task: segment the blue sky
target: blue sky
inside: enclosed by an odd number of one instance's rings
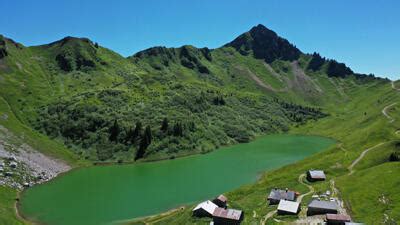
[[[15,0],[0,0],[2,11],[0,17],[0,33],[28,46],[48,43],[69,36],[87,37],[125,56],[131,55],[138,51],[157,45],[176,47],[186,44],[190,44],[200,47],[216,48],[230,41],[240,34],[261,23],[296,45],[304,52],[320,52],[323,56],[344,62],[357,72],[369,73],[400,80],[400,0],[337,0],[333,1],[315,0],[298,1],[288,0],[259,0],[251,1],[239,0],[235,1],[221,0],[157,0],[127,1],[55,0],[27,1]]]

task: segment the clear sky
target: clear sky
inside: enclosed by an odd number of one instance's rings
[[[138,51],[157,45],[176,47],[186,44],[190,44],[200,47],[217,48],[258,24],[263,24],[296,45],[304,52],[320,52],[323,56],[344,62],[357,72],[369,73],[400,80],[400,0],[337,0],[333,1],[315,0],[296,1],[292,0],[256,0],[252,1],[238,0],[129,0],[67,0],[63,1],[59,0],[0,0],[0,33],[28,46],[48,43],[69,36],[87,37],[103,46],[111,49],[126,57]]]

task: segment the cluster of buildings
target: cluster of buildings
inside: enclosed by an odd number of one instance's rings
[[[307,209],[307,216],[321,215],[325,215],[325,220],[328,225],[352,225],[357,224],[351,222],[350,216],[343,214],[339,214],[339,208],[335,199],[332,198],[328,200],[314,199],[308,204]],[[296,215],[300,212],[301,208],[300,206],[301,202],[300,201],[296,201],[299,193],[288,189],[283,189],[274,188],[270,192],[267,198],[268,203],[271,205],[277,205],[277,215]],[[323,170],[309,170],[307,173],[307,180],[310,182],[322,181],[326,180],[326,176]]]
[[[213,218],[213,222],[210,224],[221,225],[237,225],[242,222],[244,215],[243,211],[235,209],[227,209],[227,199],[224,195],[220,195],[211,201],[209,200],[202,202],[195,207],[192,212],[194,217],[208,217]],[[307,206],[306,216],[311,218],[311,216],[318,215],[323,216],[327,225],[363,225],[360,223],[354,223],[349,215],[341,214],[339,208],[338,204],[335,198],[329,198],[331,191],[327,191],[324,195],[313,195],[313,198]],[[301,210],[301,205],[300,198],[298,199],[300,193],[292,190],[273,188],[267,197],[267,202],[271,205],[277,205],[277,215],[297,215]],[[306,177],[309,182],[317,182],[326,180],[326,176],[323,170],[309,170]]]
[[[198,217],[208,217],[213,218],[213,224],[218,225],[237,225],[241,223],[243,219],[244,215],[243,211],[236,209],[227,209],[227,199],[224,195],[220,195],[211,201],[208,200],[197,205],[192,211],[193,216]]]

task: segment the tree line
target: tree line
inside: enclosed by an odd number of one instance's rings
[[[136,150],[135,160],[137,160],[144,157],[146,153],[146,149],[149,147],[152,142],[153,137],[152,132],[150,125],[145,126],[144,129],[141,122],[137,121],[135,125],[128,130],[124,136],[123,132],[123,128],[120,127],[118,120],[115,119],[112,126],[109,129],[109,141],[115,143],[122,143],[126,145],[133,145],[137,146],[137,152]],[[180,122],[175,122],[171,128],[169,124],[169,120],[165,117],[161,123],[159,130],[165,135],[169,135],[178,136],[182,137],[184,133],[184,125]]]

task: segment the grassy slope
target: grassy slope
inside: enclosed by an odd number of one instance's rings
[[[230,200],[231,207],[244,209],[246,213],[244,224],[259,223],[267,213],[276,208],[267,206],[265,199],[269,190],[274,187],[288,187],[299,191],[303,193],[309,190],[297,182],[298,176],[305,171],[311,168],[318,168],[326,170],[329,179],[335,179],[337,187],[354,219],[370,224],[383,223],[385,213],[394,221],[400,221],[400,216],[398,212],[400,195],[397,190],[399,184],[397,180],[399,163],[388,163],[389,154],[395,149],[393,142],[399,138],[394,133],[400,124],[399,120],[389,123],[387,118],[383,116],[381,111],[384,107],[400,100],[400,94],[391,89],[388,82],[350,89],[346,92],[351,98],[344,103],[334,106],[328,104],[327,109],[331,112],[331,116],[294,129],[290,132],[296,133],[320,135],[331,137],[341,142],[333,148],[292,165],[287,166],[265,174],[257,183],[242,187],[226,194]],[[182,212],[172,213],[167,216],[160,216],[142,220],[144,222],[154,222],[158,224],[184,224],[187,220],[201,225],[207,222],[191,218],[191,205]],[[360,154],[363,150],[385,141],[385,144],[369,152],[355,167],[355,172],[349,177],[347,168]],[[313,185],[317,192],[322,192],[328,189],[329,181]],[[383,195],[390,200],[385,205],[379,200]],[[398,109],[395,108],[389,111],[395,116]],[[303,203],[310,200],[309,196],[303,199]],[[292,218],[277,217],[280,219],[291,220]]]

